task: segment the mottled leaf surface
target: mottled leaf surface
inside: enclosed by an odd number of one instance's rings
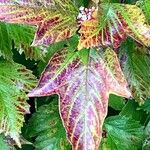
[[[127,35],[131,37],[140,43],[148,47],[150,46],[150,26],[142,10],[138,6],[134,5],[123,5],[119,7],[116,8],[120,11],[119,12],[122,16],[128,25],[128,27],[125,32],[127,33]]]
[[[64,2],[59,0],[47,1],[42,2],[38,1],[22,1],[24,0],[18,1],[13,1],[13,0],[6,3],[7,2],[0,1],[0,20],[6,22],[11,23],[26,24],[34,26],[37,26],[37,31],[34,38],[32,45],[47,45],[51,44],[55,42],[58,42],[65,39],[70,37],[75,33],[77,29],[76,24],[76,16],[78,12],[75,6],[69,1],[65,0]]]
[[[21,127],[23,126],[24,118],[24,114],[29,113],[29,106],[26,101],[28,99],[26,93],[34,87],[36,83],[36,78],[30,73],[32,72],[28,70],[23,66],[15,63],[11,63],[5,62],[0,61],[0,108],[0,133],[4,132],[4,134],[10,136],[16,142],[19,147],[20,145],[21,147],[19,138],[20,138]]]
[[[118,62],[117,56],[114,51],[108,48],[104,53],[100,50],[91,49],[78,52],[75,52],[64,49],[55,54],[49,62],[48,65],[42,75],[38,85],[34,90],[29,93],[29,97],[40,96],[47,96],[53,94],[58,94],[60,99],[59,106],[61,117],[65,128],[67,132],[68,139],[72,143],[73,149],[83,150],[84,149],[93,149],[97,150],[99,146],[101,140],[102,130],[102,126],[107,113],[108,102],[109,94],[113,93],[121,96],[130,97],[131,95],[127,88],[127,83],[123,75]],[[80,59],[84,56],[85,59]]]

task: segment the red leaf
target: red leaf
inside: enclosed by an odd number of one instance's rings
[[[34,39],[32,45],[47,45],[66,39],[70,37],[75,33],[77,29],[76,20],[76,16],[78,12],[73,4],[71,3],[68,4],[68,8],[65,4],[58,4],[57,8],[54,4],[54,0],[44,0],[41,4],[39,1],[33,0],[21,0],[14,3],[11,1],[0,1],[0,21],[8,22],[9,23],[26,24],[34,26],[37,26],[37,31]]]
[[[127,36],[125,30],[126,29],[128,25],[127,24],[123,19],[122,17],[116,14],[112,11],[113,15],[112,13],[110,17],[109,15],[109,19],[106,19],[107,20],[105,24],[105,19],[100,19],[97,18],[103,14],[99,14],[97,10],[92,14],[92,19],[84,21],[81,21],[81,27],[79,31],[80,35],[80,39],[78,47],[79,50],[83,48],[88,48],[101,46],[105,46],[105,47],[109,46],[113,46],[114,48],[118,48],[121,44],[123,40],[125,40]],[[102,23],[106,25],[103,27]],[[103,11],[102,9],[101,11]],[[111,8],[110,9],[111,11]]]
[[[102,126],[105,118],[107,114],[108,100],[110,93],[114,93],[121,96],[130,97],[131,95],[127,88],[127,83],[123,75],[115,52],[108,48],[103,55],[102,51],[89,50],[85,50],[84,54],[80,52],[70,52],[65,49],[55,54],[51,60],[49,61],[48,65],[42,75],[38,85],[29,95],[30,97],[39,96],[47,96],[53,94],[59,94],[60,103],[59,101],[60,112],[67,134],[69,140],[73,146],[73,149],[80,150],[89,149],[98,150],[102,135]],[[85,58],[87,55],[88,61],[83,63],[77,55],[81,56],[83,54]]]

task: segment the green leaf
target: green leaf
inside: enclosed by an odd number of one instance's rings
[[[149,141],[150,137],[150,121],[149,121],[144,131],[145,137],[145,139],[143,145],[142,150],[149,150],[150,148],[150,139]]]
[[[137,102],[138,101],[141,104],[145,102],[143,101],[149,97],[150,97],[150,61],[149,57],[146,52],[147,52],[147,49],[145,47],[141,46],[140,46],[135,43],[130,39],[128,39],[122,46],[120,50],[122,51],[121,58],[122,59],[123,57],[123,60],[121,60],[123,64],[123,71],[128,81],[133,94],[133,96]]]
[[[123,110],[121,109],[125,106],[125,102],[124,98],[114,95],[111,94],[109,98],[109,106],[116,110]]]
[[[12,60],[13,54],[11,50],[12,48],[12,40],[10,40],[10,37],[9,37],[6,25],[4,23],[0,23],[0,56],[2,56],[6,59],[8,60]]]
[[[101,148],[104,150],[136,150],[139,148],[141,148],[142,142],[143,133],[143,129],[139,122],[129,118],[120,116],[114,116],[106,119],[104,124],[104,128],[106,132],[106,138],[103,138],[102,145],[101,143]]]
[[[57,101],[52,101],[50,104],[41,106],[35,114],[33,114],[32,118],[31,118],[27,127],[27,132],[26,134],[30,137],[36,137],[36,140],[34,144],[36,150],[68,150],[72,148],[67,140],[65,130],[62,124],[59,114],[58,106]]]
[[[144,110],[149,113],[150,113],[150,99],[147,99],[145,102],[140,108]]]
[[[79,0],[81,1],[77,0],[75,0],[73,1],[75,5],[79,7],[82,6],[86,5],[88,3],[87,0]]]
[[[27,70],[24,66],[14,63],[4,62],[6,61],[0,61],[0,110],[0,133],[4,132],[5,136],[9,135],[16,143],[19,147],[21,146],[19,138],[20,138],[21,127],[23,126],[24,118],[24,114],[29,113],[29,106],[26,101],[28,99],[26,93],[34,87],[36,83],[36,79],[31,73],[31,71]]]
[[[150,24],[150,1],[148,0],[139,0],[138,3],[139,5],[143,10],[147,19],[149,22]]]
[[[135,120],[139,121],[144,122],[144,119],[146,119],[144,116],[145,113],[141,110],[140,111],[138,103],[133,100],[129,100],[127,104],[126,104],[122,110],[119,115],[129,117]]]
[[[9,147],[10,146],[6,143],[5,138],[1,133],[0,138],[0,144],[1,150],[10,150]]]
[[[8,60],[12,60],[13,55],[12,50],[12,39],[14,42],[15,46],[21,55],[23,52],[28,60],[29,57],[32,61],[32,59],[38,60],[43,58],[44,54],[37,46],[37,48],[33,47],[30,46],[32,42],[34,36],[35,28],[27,26],[22,25],[8,24],[7,24],[0,22],[0,56],[2,56],[6,59]],[[23,33],[22,37],[21,34],[21,33]]]

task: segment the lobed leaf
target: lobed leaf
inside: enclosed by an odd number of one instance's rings
[[[26,101],[28,99],[26,94],[25,93],[32,89],[35,85],[36,84],[36,80],[29,70],[27,70],[24,66],[14,63],[2,62],[1,60],[0,65],[0,109],[1,107],[0,114],[0,133],[4,132],[5,136],[9,135],[16,142],[19,147],[21,146],[19,139],[19,135],[21,131],[21,127],[23,126],[24,118],[24,114],[29,113],[29,106]]]
[[[103,54],[101,50],[98,51],[93,49],[76,52],[71,51],[64,49],[56,53],[49,62],[48,65],[42,75],[38,85],[34,90],[30,92],[28,96],[32,97],[37,96],[46,96],[54,94],[59,94],[60,101],[59,104],[61,117],[64,125],[66,129],[68,138],[72,145],[74,149],[82,150],[83,149],[98,149],[102,134],[102,126],[105,118],[107,114],[108,100],[110,93],[114,93],[118,95],[130,98],[131,94],[127,88],[127,83],[120,68],[117,56],[114,51],[108,48]],[[80,59],[84,57],[84,60]]]
[[[2,1],[1,3],[0,1],[0,21],[8,22],[9,23],[26,24],[34,26],[37,26],[37,31],[34,38],[32,45],[32,46],[43,45],[47,45],[51,44],[55,42],[58,42],[65,39],[70,37],[75,33],[77,29],[76,24],[76,16],[78,12],[75,6],[70,2],[66,0],[64,2],[64,3],[60,0],[48,1],[44,1],[44,3],[40,3],[39,1],[18,1],[16,2],[12,0],[6,3]],[[49,6],[49,2],[51,5],[51,1],[55,3],[55,5]]]

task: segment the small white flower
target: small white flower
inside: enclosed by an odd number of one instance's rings
[[[89,12],[92,12],[92,9],[89,9]]]
[[[87,14],[91,16],[92,14],[92,12],[90,12]]]
[[[88,8],[85,8],[85,12],[89,12]]]
[[[96,9],[93,5],[92,10],[92,11],[96,11],[94,10]]]
[[[88,18],[89,21],[91,19],[91,15],[88,15],[87,19]]]
[[[81,11],[81,14],[84,15],[87,13],[85,11]]]
[[[82,15],[82,19],[83,21],[87,20],[87,16],[86,15]]]
[[[82,18],[82,14],[80,12],[77,18],[77,19],[81,19]]]
[[[82,5],[79,9],[80,11],[84,11],[84,7]]]

